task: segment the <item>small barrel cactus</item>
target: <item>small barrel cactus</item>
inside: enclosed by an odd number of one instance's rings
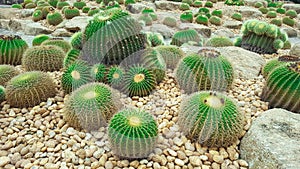
[[[211,16],[209,19],[210,23],[214,25],[220,26],[222,23],[222,21],[220,17],[216,16]]]
[[[36,4],[34,3],[29,3],[25,5],[25,9],[32,9],[36,7]]]
[[[51,6],[43,6],[45,7],[41,7],[41,9],[39,10],[41,10],[43,15],[43,19],[46,19],[48,14],[51,12],[54,12],[55,10],[55,8]]]
[[[26,72],[18,75],[14,77],[9,81],[7,82],[6,91],[6,99],[8,103],[11,107],[16,107],[21,108],[32,107],[42,102],[47,101],[47,99],[55,96],[56,94],[56,86],[53,80],[48,74],[38,71],[33,71],[29,72]]]
[[[260,13],[261,11],[263,15],[264,14],[268,13],[269,10],[268,9],[264,7],[260,7],[259,9]]]
[[[5,89],[1,84],[0,86],[0,103],[4,101],[5,99]]]
[[[190,5],[186,3],[181,3],[179,7],[179,9],[185,11],[185,10],[189,10],[190,9]]]
[[[296,18],[297,16],[297,12],[295,10],[291,9],[287,11],[286,11],[285,15],[291,18]]]
[[[86,6],[85,5],[82,9],[82,12],[85,13],[89,13],[90,9],[90,7]]]
[[[171,17],[165,17],[163,21],[163,24],[168,26],[171,27],[176,27],[177,25],[177,20],[175,18]]]
[[[70,42],[72,47],[75,49],[81,50],[83,45],[82,42],[82,32],[77,32],[73,34],[71,38],[71,41]]]
[[[217,36],[215,37],[213,37],[209,39],[206,43],[206,46],[218,47],[233,46],[233,42],[227,37]]]
[[[114,66],[110,68],[109,69],[107,72],[107,80],[106,78],[108,85],[109,83],[112,87],[116,88],[120,88],[120,85],[123,83],[124,71],[123,69],[117,66]]]
[[[277,8],[276,11],[277,13],[284,14],[286,13],[286,9],[284,8]]]
[[[206,7],[212,8],[213,7],[213,3],[210,1],[206,1],[204,5]]]
[[[266,17],[271,18],[276,18],[277,17],[277,13],[274,11],[269,11],[266,15]]]
[[[197,22],[195,23],[206,25],[208,25],[209,21],[208,17],[205,15],[198,15],[195,20]]]
[[[204,7],[200,8],[199,7],[198,13],[201,14],[199,13],[205,14],[210,13],[210,10],[208,8]]]
[[[161,55],[165,62],[167,66],[167,68],[174,69],[177,65],[180,59],[182,59],[185,55],[181,48],[177,47],[179,46],[172,45],[168,46],[161,45],[154,48],[161,54]]]
[[[65,0],[59,0],[56,7],[57,9],[61,9],[65,6],[70,6],[70,4]]]
[[[41,43],[43,44],[40,44],[45,46],[49,45],[53,45],[58,47],[64,51],[66,54],[71,48],[71,47],[70,43],[62,38],[51,38],[47,40]]]
[[[193,93],[185,99],[181,105],[178,120],[178,124],[183,132],[186,136],[194,141],[199,142],[202,146],[217,147],[226,147],[231,145],[236,142],[241,135],[243,130],[244,121],[244,117],[242,113],[238,109],[237,105],[228,97],[220,93],[215,93],[207,91],[203,91],[201,92]]]
[[[270,23],[275,25],[278,26],[282,26],[282,20],[280,19],[272,19],[270,22]]]
[[[21,64],[21,61],[23,53],[25,52],[28,47],[27,43],[19,36],[17,35],[0,35],[0,64],[6,64],[17,65]]]
[[[199,50],[197,54],[192,54],[183,58],[179,63],[177,67],[175,77],[181,89],[182,89],[189,94],[197,91],[204,90],[224,91],[230,88],[232,84],[234,76],[233,68],[230,62],[223,56],[219,52],[214,49],[206,48],[202,48],[204,49]]]
[[[0,84],[1,86],[5,86],[8,81],[15,76],[19,74],[19,72],[14,66],[8,65],[0,65]]]
[[[192,5],[192,6],[197,7],[202,7],[203,4],[202,1],[198,0],[195,0]]]
[[[188,29],[186,30],[182,30],[177,32],[173,35],[172,40],[170,44],[172,45],[181,46],[181,45],[190,41],[195,41],[193,42],[199,43],[201,40],[200,36],[196,30],[192,29]]]
[[[222,18],[223,14],[222,10],[221,10],[215,9],[217,10],[213,10],[211,14],[211,15],[216,16],[220,18]]]
[[[276,68],[282,65],[286,65],[290,63],[291,62],[300,62],[300,57],[295,56],[291,55],[284,55],[282,56],[281,56],[277,58],[271,60],[267,62],[264,66],[262,70],[262,73],[265,78],[269,75],[269,73],[275,69]]]
[[[63,66],[63,59],[64,61],[65,54],[62,49],[56,46],[50,45],[45,46],[41,45],[42,46],[35,46],[26,50],[26,51],[23,56],[22,61],[22,66],[26,69],[24,70],[31,71],[36,70],[48,72],[46,71],[56,71],[60,70]]]
[[[32,15],[32,20],[35,22],[39,21],[43,19],[43,14],[41,10],[35,10]]]
[[[56,8],[58,1],[59,0],[49,0],[47,1],[52,7]]]
[[[160,45],[163,45],[164,43],[164,39],[162,35],[158,33],[154,33],[150,32],[148,33],[147,34],[147,40],[148,40],[150,45],[153,47]]]
[[[81,60],[76,60],[65,69],[63,74],[62,76],[61,83],[62,87],[65,92],[65,93],[69,93],[73,91],[83,85],[93,81],[93,79],[91,75],[91,69],[89,65],[85,62]]]
[[[272,71],[269,74],[267,78],[265,87],[263,89],[261,97],[262,100],[265,101],[269,102],[269,107],[273,108],[275,107],[279,108],[283,108],[296,113],[300,113],[300,102],[299,98],[300,94],[300,62],[292,62],[288,64],[285,64],[276,68]]]
[[[75,7],[69,7],[71,6],[67,7],[64,11],[64,14],[66,19],[71,19],[76,16],[79,16],[80,15],[80,11]]]
[[[91,76],[96,80],[94,81],[101,82],[105,82],[106,78],[106,71],[107,69],[105,65],[100,63],[93,65],[91,69]]]
[[[22,9],[23,9],[23,6],[20,4],[12,4],[11,8]]]
[[[289,17],[283,17],[282,22],[287,25],[293,27],[295,24],[295,20]]]
[[[46,19],[48,24],[53,25],[55,26],[59,24],[63,21],[63,17],[62,16],[59,12],[55,11],[50,11],[47,15]]]
[[[193,13],[190,11],[186,11],[180,15],[180,21],[186,23],[192,23],[193,21]]]
[[[139,21],[143,21],[144,22],[146,26],[148,26],[152,25],[152,21],[153,21],[151,16],[148,14],[142,14],[138,19]]]
[[[156,146],[158,134],[158,127],[156,122],[151,114],[145,111],[141,110],[134,109],[123,109],[113,116],[109,124],[108,129],[108,136],[110,144],[111,144],[112,150],[115,154],[121,158],[130,159],[141,158],[145,158],[153,151]]]
[[[76,128],[81,128],[90,131],[97,130],[101,127],[107,126],[108,122],[113,115],[118,112],[122,105],[120,100],[117,96],[116,92],[108,86],[102,83],[90,83],[85,85],[84,85],[74,91],[70,96],[66,102],[63,114],[63,118],[72,126]]]
[[[73,6],[79,9],[84,9],[82,8],[87,5],[86,4],[85,2],[81,0],[77,0],[77,1],[73,3]]]
[[[44,34],[40,34],[40,35],[35,36],[32,41],[32,46],[39,46],[40,45],[45,41],[51,38],[49,36]]]
[[[63,67],[65,68],[67,67],[79,58],[80,54],[80,50],[76,49],[71,49],[66,55],[63,62]]]
[[[242,41],[242,37],[236,37],[233,42],[233,45],[239,47],[241,47]]]
[[[242,14],[240,13],[235,13],[233,14],[232,14],[231,18],[239,21],[242,21]]]
[[[98,13],[99,13],[100,9],[93,7],[94,8],[90,8],[88,11],[88,16],[92,16]]]

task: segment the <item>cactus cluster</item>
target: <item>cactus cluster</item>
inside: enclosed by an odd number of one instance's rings
[[[244,4],[244,0],[226,0],[225,3],[226,5],[230,5],[243,6]]]
[[[19,72],[14,66],[8,65],[0,65],[0,84],[1,86],[5,86],[8,81],[15,76],[19,74]]]
[[[266,22],[256,20],[252,19],[254,20],[249,20],[244,23],[241,29],[243,35],[242,38],[242,42],[241,47],[248,50],[262,54],[269,54],[276,53],[278,49],[282,48],[284,43],[288,38],[287,34],[279,29],[276,25],[266,23]]]
[[[275,68],[271,71],[267,77],[266,83],[264,88],[263,89],[261,97],[262,100],[265,101],[269,102],[269,107],[273,108],[275,107],[279,108],[283,108],[296,113],[300,113],[300,102],[299,98],[300,94],[300,62],[292,62],[288,64],[284,64]]]
[[[172,45],[181,46],[181,45],[190,41],[196,42],[198,44],[201,40],[201,38],[197,31],[193,29],[189,29],[185,30],[182,30],[177,32],[173,35],[172,40],[170,44]]]
[[[99,130],[100,127],[107,126],[108,122],[113,115],[118,112],[122,105],[120,100],[117,96],[116,92],[108,86],[102,83],[91,83],[84,85],[74,91],[70,96],[66,102],[63,114],[63,118],[72,126],[76,128],[80,128],[84,129],[88,131]]]
[[[206,48],[202,48],[204,49],[199,50],[197,54],[192,54],[185,57],[180,61],[177,67],[175,77],[181,89],[182,89],[189,94],[197,91],[204,90],[224,91],[230,88],[232,84],[234,77],[234,73],[233,68],[230,62],[223,56],[219,52],[214,49]]]
[[[29,71],[31,72],[26,72],[18,75],[14,77],[9,81],[7,82],[6,91],[6,99],[10,106],[13,107],[23,108],[26,107],[32,107],[42,102],[47,101],[47,99],[55,96],[56,94],[56,86],[53,80],[48,74],[38,71]]]
[[[130,159],[144,158],[148,156],[152,152],[156,146],[157,139],[158,135],[158,127],[156,122],[151,114],[145,111],[131,108],[129,110],[128,108],[122,110],[113,116],[109,124],[108,129],[108,136],[110,144],[111,144],[112,150],[115,154],[121,158]]]
[[[27,43],[19,36],[17,35],[0,35],[0,64],[6,64],[17,65],[21,64],[21,61],[23,53],[25,52],[28,47]]]
[[[204,146],[217,147],[225,147],[229,146],[237,141],[241,134],[243,130],[244,121],[244,117],[242,113],[238,109],[237,105],[228,97],[220,93],[215,93],[207,91],[197,92],[192,94],[185,99],[184,99],[179,112],[178,124],[185,135],[189,138],[199,143]]]

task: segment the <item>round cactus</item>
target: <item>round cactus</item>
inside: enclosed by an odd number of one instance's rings
[[[171,27],[176,27],[177,25],[177,20],[175,18],[171,17],[165,17],[163,21],[163,24],[168,26]]]
[[[153,8],[147,7],[145,7],[141,12],[142,14],[146,14],[153,13],[155,12]]]
[[[297,16],[297,12],[295,10],[291,9],[287,11],[286,11],[285,15],[291,18],[296,18]]]
[[[184,52],[179,47],[174,45],[167,46],[159,45],[161,46],[157,46],[155,49],[160,53],[166,64],[167,68],[174,69],[175,69],[176,65],[178,64],[179,60],[185,56]]]
[[[295,25],[295,21],[291,18],[287,17],[283,17],[282,22],[287,25],[293,27]]]
[[[99,13],[100,9],[96,8],[92,7],[94,8],[90,8],[88,12],[88,16],[92,16],[98,13]]]
[[[188,3],[186,4],[192,5],[193,4],[193,0],[183,0],[180,2],[184,3]]]
[[[259,8],[264,6],[263,5],[262,2],[256,2],[254,5],[255,8]]]
[[[134,0],[125,0],[125,6],[129,5],[130,4],[135,4],[137,2]]]
[[[276,68],[282,65],[287,65],[291,62],[300,62],[300,58],[295,56],[289,55],[284,55],[282,56],[281,56],[277,58],[273,59],[266,63],[262,70],[262,73],[265,78],[269,75],[270,72],[272,71]]]
[[[179,7],[179,9],[184,11],[185,10],[189,10],[190,9],[190,5],[186,3],[181,3]]]
[[[144,22],[146,26],[152,25],[152,21],[153,21],[151,16],[148,14],[142,14],[138,19],[139,21],[143,21]]]
[[[208,8],[204,7],[200,8],[199,7],[198,13],[202,13],[205,14],[210,13],[210,10]]]
[[[209,18],[209,22],[212,24],[219,26],[222,24],[221,18],[220,18],[216,16],[212,16]]]
[[[281,26],[282,24],[282,20],[280,19],[273,19],[269,22],[272,24],[276,25],[277,26]]]
[[[0,65],[0,84],[1,86],[5,86],[8,81],[15,76],[19,74],[19,71],[17,69],[16,70],[14,66],[8,65]]]
[[[192,5],[192,6],[197,7],[202,7],[203,3],[202,5],[202,1],[198,0],[195,0]]]
[[[36,4],[34,3],[29,3],[25,5],[25,9],[32,9],[36,7]]]
[[[91,73],[92,77],[96,80],[94,81],[101,82],[105,82],[106,78],[105,80],[106,76],[106,66],[104,64],[98,63],[100,64],[96,64],[92,66],[91,71]]]
[[[32,20],[35,22],[39,21],[43,19],[43,14],[41,10],[35,10],[32,15]]]
[[[85,5],[82,9],[82,12],[85,13],[89,13],[90,9],[90,7],[86,6]]]
[[[73,3],[73,6],[77,8],[78,9],[84,9],[82,8],[87,5],[86,4],[84,1],[78,0],[77,1]]]
[[[6,64],[17,65],[21,64],[22,55],[28,47],[27,43],[19,36],[17,35],[0,35],[0,64]]]
[[[84,45],[83,50],[83,60],[88,60],[91,64],[102,63],[109,65],[119,64],[123,59],[129,56],[137,51],[141,50],[145,48],[147,43],[146,35],[141,32],[141,25],[135,20],[126,12],[120,9],[116,8],[112,8],[101,12],[94,17],[94,19],[89,22],[82,36]]]
[[[291,49],[292,44],[290,44],[292,43],[288,40],[284,42],[284,45],[282,49]]]
[[[190,41],[195,41],[193,42],[199,43],[201,39],[197,31],[193,29],[189,29],[185,30],[179,31],[174,34],[172,38],[171,45],[181,46],[181,45]]]
[[[285,64],[276,68],[272,71],[269,74],[267,78],[265,87],[263,89],[261,97],[262,100],[265,101],[269,102],[269,107],[274,108],[274,107],[283,108],[296,113],[300,113],[300,102],[299,98],[300,92],[300,62],[296,63],[293,63]]]
[[[266,17],[271,18],[276,18],[277,17],[277,13],[274,11],[269,11],[266,15]]]
[[[12,4],[11,8],[22,9],[23,9],[23,6],[20,4]]]
[[[97,130],[101,127],[107,126],[107,124],[110,119],[121,107],[121,103],[115,92],[108,86],[102,83],[91,83],[84,85],[77,89],[72,93],[68,99],[65,104],[65,110],[64,108],[63,118],[72,126],[76,128],[80,128],[84,129],[88,131]]]
[[[46,19],[48,24],[56,26],[56,25],[60,24],[63,20],[63,19],[62,15],[58,12],[54,11],[50,11],[47,15]]]
[[[82,44],[82,32],[77,32],[73,34],[71,38],[70,45],[71,43],[72,48],[76,49],[81,50],[83,45]]]
[[[115,154],[121,158],[129,159],[140,158],[145,158],[153,151],[156,146],[158,133],[158,127],[156,122],[151,114],[147,112],[142,110],[132,109],[124,109],[119,112],[113,116],[109,124],[108,131],[108,136],[110,144],[111,144],[112,150]]]
[[[40,10],[42,11],[43,19],[46,19],[47,15],[51,12],[54,12],[55,10],[55,8],[49,5],[50,6],[43,6]]]
[[[28,71],[38,70],[41,71],[56,71],[60,70],[63,66],[63,62],[65,55],[65,53],[59,47],[51,45],[46,46],[40,45],[42,46],[36,46],[28,49],[24,54],[22,60],[22,66]]]
[[[42,102],[47,101],[47,99],[55,96],[56,94],[56,86],[52,79],[48,74],[38,71],[33,71],[31,72],[26,72],[18,75],[14,77],[9,81],[7,82],[6,91],[6,99],[8,103],[11,107],[16,107],[20,108],[31,107],[36,105]]]
[[[44,34],[40,34],[40,35],[35,36],[33,40],[32,41],[32,46],[38,46],[42,44],[42,43],[50,38],[49,36]]]
[[[1,84],[0,86],[0,103],[4,101],[5,99],[5,89]]]
[[[220,18],[222,18],[223,14],[222,10],[216,10],[212,11],[211,15],[216,16]]]
[[[58,0],[49,0],[47,1],[52,7],[56,7],[58,2]]]
[[[138,66],[132,65],[127,72],[125,72],[123,80],[123,83],[121,87],[121,91],[128,95],[130,97],[135,96],[139,96],[141,97],[149,95],[156,85],[155,75],[152,71],[145,68],[141,66]]]
[[[79,10],[75,7],[67,7],[64,11],[65,18],[67,19],[71,19],[76,16],[79,16],[80,14]]]
[[[191,11],[187,11],[183,13],[180,15],[180,21],[186,23],[187,22],[192,23],[193,21],[193,13]]]
[[[213,7],[213,3],[210,1],[206,1],[204,5],[204,7],[207,7],[212,8]]]
[[[284,8],[277,8],[276,12],[281,14],[285,14],[286,13],[286,9]]]
[[[76,60],[65,69],[63,74],[62,77],[61,83],[63,90],[67,93],[69,93],[73,91],[83,85],[93,81],[93,79],[90,72],[91,72],[91,69],[89,65],[85,62],[80,60]]]
[[[114,66],[110,68],[107,73],[107,83],[111,85],[112,87],[119,88],[122,83],[123,83],[124,71],[122,68],[115,66]]]
[[[209,20],[207,16],[205,15],[199,15],[197,16],[195,21],[197,22],[195,23],[206,25],[208,25]]]
[[[186,98],[183,102],[180,108],[179,116],[178,120],[178,124],[185,135],[189,138],[199,143],[204,146],[215,147],[226,147],[236,142],[241,135],[243,130],[244,120],[243,114],[239,112],[237,105],[228,97],[220,93],[216,93],[205,91],[194,93]]]
[[[69,51],[65,57],[63,63],[63,67],[65,68],[67,67],[79,58],[80,54],[80,50],[76,49],[73,49],[69,50]]]
[[[260,7],[259,10],[261,12],[263,13],[261,14],[267,14],[269,10],[268,9],[264,7]]]
[[[224,91],[230,88],[232,84],[234,76],[233,68],[229,61],[217,51],[209,48],[205,48],[198,51],[198,54],[192,54],[183,58],[179,63],[177,67],[175,77],[181,89],[182,89],[189,94],[197,91],[204,90]]]
[[[164,40],[162,35],[158,33],[154,33],[150,32],[148,33],[147,34],[147,38],[149,42],[149,44],[153,47],[160,45],[163,45],[164,44]]]
[[[242,14],[240,13],[235,13],[230,17],[233,19],[240,21],[242,21]]]
[[[56,7],[57,9],[61,9],[65,6],[70,6],[70,5],[67,1],[63,0],[59,0]]]
[[[242,39],[242,37],[238,37],[234,39],[233,45],[239,47],[241,47]]]
[[[218,47],[233,46],[233,42],[227,37],[215,36],[217,37],[213,37],[209,39],[206,43],[206,46]]]
[[[70,43],[62,38],[51,38],[47,40],[41,43],[43,44],[40,44],[45,46],[49,45],[53,45],[58,47],[64,51],[66,54],[71,48],[71,47]]]

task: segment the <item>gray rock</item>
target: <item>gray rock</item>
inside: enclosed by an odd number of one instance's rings
[[[14,19],[9,21],[9,30],[17,31],[21,31],[25,33],[23,34],[30,35],[47,34],[49,34],[53,31],[41,25],[41,23],[34,22],[31,20],[24,20],[18,19]]]
[[[171,38],[175,33],[175,31],[167,26],[162,24],[152,24],[151,28],[150,26],[150,31],[159,33],[165,38]]]
[[[226,37],[233,38],[235,35],[233,31],[229,29],[220,29],[215,31],[214,31],[212,36],[221,36]]]
[[[245,5],[252,6],[256,5],[255,4],[255,3],[260,2],[265,6],[263,7],[267,7],[267,1],[263,0],[244,0]]]
[[[294,44],[290,50],[289,54],[291,55],[295,55],[299,57],[300,57],[300,43],[295,43],[297,44]]]
[[[69,31],[75,31],[84,30],[84,29],[87,25],[90,19],[92,19],[92,17],[86,16],[79,16],[72,18],[73,19],[67,21],[65,24],[65,29]]]
[[[285,5],[281,6],[287,10],[293,9],[294,10],[298,13],[300,13],[300,4],[283,4]]]
[[[240,21],[238,21],[226,20],[223,24],[224,27],[231,29],[240,29],[241,28],[243,23]]]
[[[287,27],[282,29],[283,30],[287,33],[289,38],[292,37],[297,37],[297,30],[294,29],[290,27]]]
[[[299,169],[300,163],[300,115],[287,111],[283,109],[272,109],[263,113],[256,119],[254,121],[250,129],[241,141],[240,148],[241,158],[245,160],[249,163],[249,169],[265,168],[276,169]]]
[[[181,3],[181,2],[165,1],[155,1],[155,4],[156,8],[163,10],[174,10],[179,9],[179,7]]]
[[[179,28],[180,30],[193,29],[197,31],[198,33],[207,38],[209,38],[210,37],[212,32],[211,28],[208,27],[204,25],[191,23],[181,23],[179,26]]]
[[[241,8],[240,6],[240,11],[239,11],[242,15],[244,17],[252,18],[256,18],[260,16],[262,16],[262,12],[261,12],[256,8],[246,6],[242,6]]]
[[[72,35],[72,33],[67,31],[66,29],[60,28],[58,29],[57,29],[51,34],[55,37],[62,37],[60,36],[67,37],[71,37]]]
[[[265,63],[265,59],[260,55],[256,53],[249,51],[239,47],[231,46],[229,47],[222,47],[218,48],[223,56],[224,56],[230,61],[233,66],[235,71],[235,75],[238,77],[246,79],[251,79],[257,77],[262,67]]]
[[[9,29],[9,21],[11,20],[7,19],[0,19],[0,28],[3,29]]]
[[[24,18],[32,16],[33,13],[35,9],[22,9],[20,13],[20,15],[23,19]]]
[[[19,9],[11,8],[0,8],[0,19],[11,19],[17,17],[17,13],[18,15],[20,11]]]
[[[222,9],[223,15],[225,15],[231,17],[233,13],[238,12],[240,11],[238,10],[240,9],[236,8],[236,6],[225,6],[227,7]]]
[[[150,7],[154,9],[155,11],[156,7],[153,3],[146,3],[144,2],[143,4],[139,3],[131,4],[127,5],[126,9],[130,12],[134,14],[138,14],[139,13],[146,7]]]

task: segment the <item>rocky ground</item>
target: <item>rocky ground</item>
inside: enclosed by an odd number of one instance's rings
[[[32,108],[26,109],[11,108],[6,102],[1,103],[0,120],[0,168],[28,168],[35,169],[39,168],[52,169],[59,168],[63,169],[70,168],[104,168],[108,169],[119,168],[134,168],[143,169],[147,168],[162,169],[196,168],[209,169],[244,169],[249,168],[249,164],[241,153],[241,142],[242,138],[232,145],[226,148],[208,148],[192,142],[181,133],[176,123],[178,119],[179,106],[185,96],[179,88],[174,78],[173,70],[168,70],[167,76],[163,82],[158,85],[152,94],[146,97],[136,97],[130,98],[120,95],[122,103],[145,109],[155,115],[159,128],[158,145],[148,158],[144,159],[131,161],[120,159],[113,154],[107,140],[106,129],[102,128],[97,131],[90,133],[70,127],[62,118],[65,96],[60,87],[60,79],[62,72],[54,72],[48,73],[56,80],[58,95]],[[239,106],[241,111],[245,116],[244,136],[250,128],[253,120],[268,110],[268,104],[260,100],[260,96],[265,80],[260,74],[260,70],[267,60],[284,54],[288,54],[289,50],[280,50],[279,54],[269,55],[260,55],[236,47],[220,48],[224,53],[231,51],[227,56],[232,58],[233,65],[237,68],[236,72],[237,76],[231,89],[226,94],[234,99]],[[154,6],[160,19],[149,26],[144,27],[144,31],[160,32],[167,40],[178,30],[187,28],[194,28],[205,37],[210,37],[214,35],[222,35],[232,38],[237,36],[242,22],[230,20],[228,16],[233,11],[239,11],[247,18],[265,19],[257,9],[252,7],[227,7],[223,9],[225,14],[223,25],[218,27],[212,25],[206,26],[178,22],[178,27],[171,28],[161,24],[163,17],[171,15],[178,19],[181,12],[178,8],[178,3],[166,1],[156,1],[155,3],[145,2],[136,4],[131,10],[136,18],[143,6]],[[5,14],[0,8],[0,28],[21,32],[30,40],[33,36],[26,36],[44,33],[49,33],[54,36],[70,36],[75,29],[81,30],[87,22],[88,16],[81,16],[66,21],[57,27],[52,27],[42,22],[31,25],[30,16],[27,12],[17,12],[12,16],[12,12]],[[292,28],[287,26],[283,27],[295,41],[299,42],[299,25]],[[195,47],[187,46],[183,48],[186,53],[194,51]],[[214,8],[224,8],[224,3],[220,2]],[[175,9],[170,13],[169,8]],[[297,21],[299,23],[299,14]]]

